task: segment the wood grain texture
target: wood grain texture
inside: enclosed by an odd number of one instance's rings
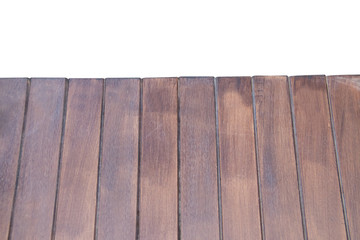
[[[177,219],[177,160],[177,78],[163,78],[161,79],[143,79],[143,103],[141,135],[140,183],[140,201],[139,210],[140,214],[139,233],[140,239],[177,239],[178,222]]]
[[[0,237],[7,240],[11,215],[16,178],[19,153],[24,116],[24,112],[27,86],[27,79],[0,79]]]
[[[216,147],[215,116],[214,87],[212,78],[180,78],[179,82],[180,118],[180,196],[181,200],[180,205],[180,215],[181,239],[219,239],[218,191],[217,186],[217,170]]]
[[[360,193],[359,189],[360,183],[360,104],[360,76],[329,76],[328,80],[334,119],[334,124],[336,135],[338,150],[341,173],[347,211],[351,239],[357,239],[360,235]]]
[[[265,231],[265,235],[266,239],[303,239],[302,223],[297,176],[294,146],[292,124],[288,83],[286,76],[262,77],[253,77],[256,108],[258,148],[260,168],[261,189],[262,193]]]
[[[12,239],[50,239],[51,237],[53,214],[55,199],[57,175],[59,156],[59,151],[62,123],[65,83],[65,79],[31,79],[31,84],[28,107],[26,125],[24,134],[22,159],[21,160],[18,184],[14,212]]]
[[[101,110],[103,84],[101,79],[69,79],[68,103],[67,108],[64,140],[63,155],[61,166],[58,201],[55,239],[93,239],[95,218],[98,163]]]
[[[106,79],[104,123],[102,158],[100,173],[100,191],[98,215],[98,239],[135,239],[136,225],[137,179],[138,165],[138,138],[139,116],[139,103],[140,83],[139,79]]]
[[[222,204],[223,218],[223,233],[224,239],[261,239],[261,235],[257,177],[256,166],[255,149],[252,96],[251,81],[251,77],[236,78],[227,78],[218,78],[218,102],[219,134],[220,165],[221,175]]]
[[[334,146],[331,127],[325,77],[323,76],[300,76],[296,77],[291,77],[296,125],[299,161],[303,186],[304,202],[305,213],[309,239],[346,239],[346,235],[343,212],[341,201]]]

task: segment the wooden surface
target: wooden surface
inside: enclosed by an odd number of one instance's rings
[[[360,235],[360,176],[360,76],[355,76],[258,76],[254,77],[200,77],[123,79],[0,79],[0,239],[221,239],[337,239],[358,239]]]
[[[360,102],[360,76],[330,76],[328,80],[333,112],[338,151],[339,160],[345,200],[347,211],[347,216],[349,225],[350,235],[352,239],[357,239],[360,235],[360,191],[358,190],[360,185]]]
[[[14,239],[50,239],[52,230],[53,214],[55,200],[60,144],[65,86],[65,79],[32,79],[30,91],[25,129],[23,136],[23,147],[18,182],[16,197],[14,205],[13,228],[17,230],[10,233]]]
[[[251,83],[251,77],[245,77],[243,78],[219,78],[218,83],[219,141],[220,159],[222,200],[223,232],[224,239],[261,239],[260,213],[259,208],[257,174],[255,154],[254,129]]]
[[[138,168],[139,107],[140,91],[140,79],[107,79],[106,84],[104,102],[106,106],[103,117],[103,133],[102,154],[99,181],[98,218],[97,227],[98,239],[135,239],[136,229],[137,180]]]
[[[20,157],[20,152],[21,138],[24,121],[25,103],[27,88],[27,79],[0,79],[0,192],[0,236],[5,239],[8,237],[11,219],[17,172],[18,164],[18,160]]]
[[[254,77],[254,87],[256,111],[258,147],[259,154],[261,187],[264,213],[265,237],[268,239],[303,239],[303,232],[298,184],[291,118],[290,99],[287,77]]]
[[[219,219],[218,202],[217,169],[216,146],[215,115],[214,84],[213,78],[207,78],[180,78],[179,83],[179,91],[180,139],[180,226],[181,239],[219,239]]]
[[[139,218],[139,239],[177,239],[177,218],[178,214],[177,207],[177,105],[177,82],[175,77],[168,79],[143,79],[143,93],[141,139],[140,175]]]
[[[61,163],[55,223],[56,227],[55,232],[55,239],[92,239],[94,234],[95,217],[99,150],[100,126],[102,101],[103,83],[101,79],[81,79],[77,80],[69,79],[68,99],[65,126],[63,153]]]
[[[325,76],[314,76],[310,77],[292,77],[291,81],[294,103],[294,109],[296,122],[298,154],[303,186],[304,204],[308,235],[309,239],[346,239],[346,235],[342,205],[340,194],[335,152],[330,119]]]

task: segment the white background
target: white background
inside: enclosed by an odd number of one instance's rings
[[[282,74],[286,75],[323,74],[360,74],[360,7],[357,1],[276,0],[228,1],[197,0],[165,1],[155,0],[139,1],[135,0],[123,1],[85,1],[70,0],[52,1],[26,0],[28,1],[0,0],[0,77],[141,77],[205,75],[209,76],[250,75],[267,75]]]

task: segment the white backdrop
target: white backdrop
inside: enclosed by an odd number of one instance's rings
[[[360,74],[360,8],[359,1],[275,0],[230,1],[194,0],[168,1],[150,0],[103,1],[77,0],[46,1],[32,0],[23,1],[9,0],[0,0],[0,77],[143,77],[204,75],[211,76],[283,74],[289,75],[310,74]]]

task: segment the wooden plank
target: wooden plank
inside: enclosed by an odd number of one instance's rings
[[[140,199],[139,210],[140,214],[139,229],[139,239],[177,239],[177,234],[178,224],[177,217],[178,213],[177,196],[177,78],[164,78],[162,79],[143,79],[143,102],[141,136],[140,182]]]
[[[308,234],[309,239],[346,239],[345,227],[337,172],[334,145],[332,136],[325,78],[324,76],[299,76],[291,78],[292,89],[293,93],[295,118],[297,135],[298,151],[299,161],[303,186],[304,205]]]
[[[104,123],[102,158],[100,173],[100,191],[98,215],[98,239],[135,239],[136,226],[137,177],[138,169],[138,143],[139,111],[139,103],[140,83],[139,79],[106,79]]]
[[[219,234],[218,196],[217,181],[216,137],[215,126],[215,114],[214,91],[213,78],[182,78],[179,80],[180,122],[180,214],[181,239],[219,239]]]
[[[25,103],[27,84],[27,79],[0,79],[0,235],[5,239],[7,239],[9,228],[14,194],[17,170],[21,138],[24,116]]]
[[[295,156],[292,125],[288,82],[286,76],[260,77],[253,77],[256,108],[258,146],[261,185],[265,231],[265,235],[267,239],[303,239],[302,221]]]
[[[331,98],[334,120],[334,124],[336,135],[341,173],[344,193],[351,239],[357,239],[360,234],[360,193],[359,189],[360,183],[360,116],[360,76],[328,76],[329,86],[329,90]]]
[[[64,139],[63,156],[61,163],[61,167],[59,189],[55,239],[92,239],[94,234],[94,230],[96,203],[97,177],[99,146],[100,126],[103,84],[101,79],[69,79],[69,85],[68,100]]]
[[[218,79],[218,97],[219,139],[220,161],[222,201],[223,221],[223,233],[224,239],[261,239],[260,216],[259,210],[258,191],[255,151],[252,96],[251,81],[251,77],[237,77],[229,78],[223,77]]]
[[[65,79],[31,79],[31,84],[28,107],[26,125],[24,134],[22,159],[21,160],[18,184],[14,210],[13,231],[11,235],[13,239],[50,239],[51,237],[56,188],[60,141],[61,134],[65,83]]]

